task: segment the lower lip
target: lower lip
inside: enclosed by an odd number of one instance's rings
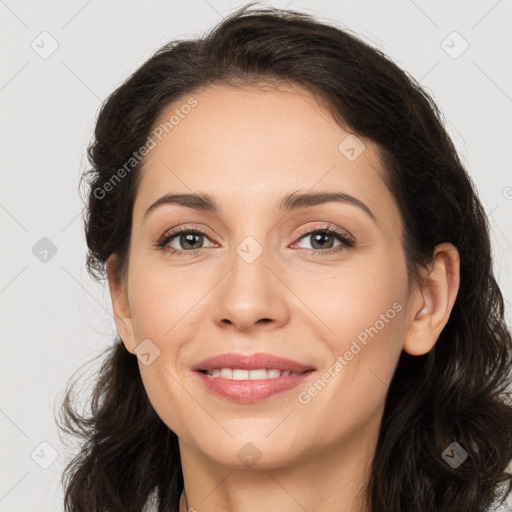
[[[270,379],[248,380],[235,380],[219,377],[215,377],[196,371],[196,373],[209,391],[222,397],[241,403],[254,403],[271,397],[294,388],[309,378],[315,371],[309,371],[296,376],[279,377]]]

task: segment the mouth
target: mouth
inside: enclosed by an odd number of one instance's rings
[[[315,370],[314,366],[286,358],[266,353],[256,353],[247,355],[236,353],[225,353],[210,357],[196,364],[192,369],[196,371],[207,372],[212,376],[220,376],[227,378],[238,380],[244,380],[251,379],[251,371],[254,379],[276,378],[282,376],[288,376],[293,373],[303,373],[309,370]],[[290,372],[287,374],[277,374],[278,370],[280,372]]]
[[[193,372],[198,376],[203,389],[212,394],[239,403],[255,403],[289,391],[301,384],[316,372],[316,368],[310,365],[282,357],[264,353],[259,353],[248,355],[233,353],[226,353],[205,359],[192,368]]]
[[[216,378],[220,378],[237,381],[250,380],[260,380],[275,379],[283,377],[294,377],[314,371],[313,369],[306,370],[301,372],[287,370],[283,370],[275,368],[271,369],[262,368],[258,369],[226,368],[218,368],[210,370],[197,370],[202,374]]]

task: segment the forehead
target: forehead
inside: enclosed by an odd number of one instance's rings
[[[331,115],[310,91],[294,86],[266,87],[237,87],[213,85],[198,92],[183,96],[166,107],[159,115],[153,127],[165,126],[168,122],[167,128],[145,159],[135,205],[140,214],[155,200],[165,193],[206,192],[210,195],[242,204],[261,205],[262,197],[275,199],[273,206],[281,196],[296,190],[335,190],[356,196],[364,202],[374,204],[376,209],[388,207],[393,208],[393,200],[382,180],[383,172],[376,145],[366,138],[356,138],[337,124]],[[347,144],[362,152],[356,159],[346,157]],[[190,103],[191,97],[195,102],[194,108],[182,108]]]
[[[329,159],[334,163],[340,155],[339,143],[351,133],[340,127],[312,93],[298,86],[281,85],[272,87],[268,85],[237,87],[215,84],[194,93],[184,95],[163,109],[153,126],[166,129],[162,139],[146,158],[146,167],[150,167],[153,162],[172,155],[175,160],[180,160],[184,153],[191,164],[202,163],[206,160],[223,161],[225,170],[239,170],[240,160],[245,160],[247,169],[259,164],[275,168],[284,161],[308,163],[322,157]],[[371,147],[365,158],[376,168],[381,167],[375,149]],[[196,104],[192,109],[187,106],[192,98]]]

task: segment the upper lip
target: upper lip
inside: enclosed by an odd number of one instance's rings
[[[266,353],[258,353],[247,355],[232,353],[226,353],[208,358],[195,365],[192,369],[200,371],[226,368],[251,370],[260,369],[272,369],[287,370],[295,372],[303,372],[316,369],[311,365],[303,364],[293,360]]]

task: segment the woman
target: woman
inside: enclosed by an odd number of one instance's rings
[[[306,14],[275,9],[250,10],[251,3],[225,19],[203,38],[166,44],[107,99],[99,115],[89,157],[92,166],[85,226],[90,276],[108,279],[118,337],[104,362],[95,390],[89,418],[75,413],[70,392],[63,405],[64,429],[84,437],[83,449],[67,467],[66,511],[141,511],[153,502],[154,510],[265,511],[278,510],[404,512],[463,512],[487,510],[510,490],[511,476],[505,469],[512,458],[512,409],[508,398],[512,342],[504,318],[502,295],[493,275],[487,218],[474,188],[442,124],[437,107],[421,87],[381,53],[337,27],[321,23]]]

